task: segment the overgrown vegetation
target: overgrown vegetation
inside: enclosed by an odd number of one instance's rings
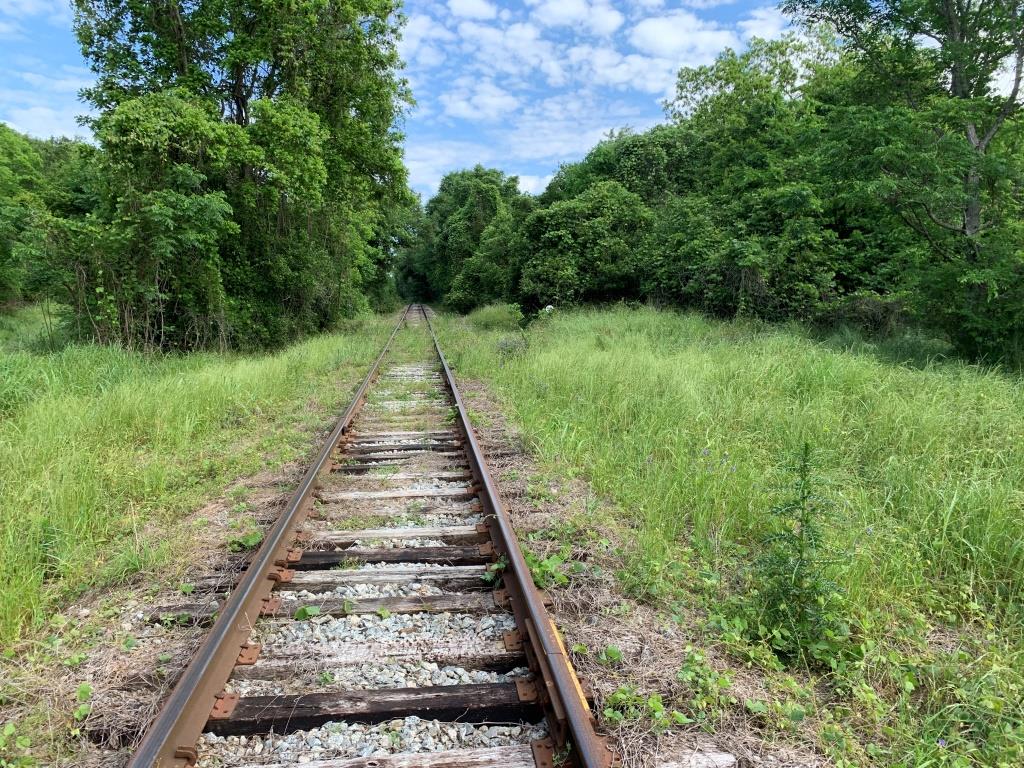
[[[311,402],[333,409],[345,400],[390,332],[391,318],[358,321],[344,333],[320,336],[272,355],[243,357],[198,353],[187,355],[155,355],[96,345],[68,347],[56,353],[0,352],[0,644],[9,644],[47,619],[55,602],[83,589],[113,582],[162,562],[171,552],[168,540],[155,532],[174,529],[174,520],[209,495],[219,493],[228,480],[304,454],[312,444],[307,429],[329,419],[328,412],[309,408]],[[229,546],[239,551],[259,544],[261,533],[242,518]]]
[[[1024,761],[1024,499],[1024,389],[1018,377],[958,362],[893,363],[896,347],[859,341],[852,345],[750,320],[712,321],[698,315],[622,307],[608,311],[551,312],[530,324],[517,354],[502,352],[508,329],[485,331],[470,321],[441,317],[442,343],[459,376],[490,381],[539,456],[562,473],[583,475],[624,517],[622,590],[673,615],[705,617],[697,631],[705,646],[728,655],[739,670],[756,669],[763,678],[765,697],[746,698],[731,690],[728,675],[710,667],[696,643],[678,675],[682,691],[624,689],[608,706],[611,718],[632,716],[657,728],[673,727],[675,711],[710,728],[728,710],[783,738],[812,736],[837,765],[1012,766]],[[577,530],[562,540],[569,546],[587,537]]]
[[[971,359],[1024,362],[1024,162],[1021,11],[1018,3],[885,2],[853,4],[831,0],[793,0],[782,4],[795,20],[812,24],[803,35],[770,42],[754,40],[746,52],[724,51],[713,64],[679,71],[676,97],[665,104],[668,122],[639,135],[628,130],[612,134],[579,162],[563,166],[540,197],[518,194],[514,178],[480,167],[447,175],[417,224],[418,239],[404,254],[401,286],[406,295],[441,300],[461,312],[496,301],[516,302],[531,312],[547,305],[633,300],[698,309],[716,316],[808,321],[827,326],[850,324],[882,337],[911,324],[946,340]]]
[[[75,28],[83,53],[98,79],[85,94],[97,114],[88,121],[99,146],[64,140],[37,142],[0,125],[0,302],[51,297],[67,309],[67,329],[78,338],[142,348],[175,349],[276,347],[372,308],[386,308],[397,300],[391,275],[394,248],[410,200],[397,127],[411,98],[400,76],[396,44],[402,20],[394,0],[304,1],[274,8],[262,3],[203,0],[162,12],[132,1],[76,0]]]

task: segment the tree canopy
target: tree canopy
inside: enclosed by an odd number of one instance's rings
[[[90,121],[99,150],[80,145],[43,150],[5,128],[0,137],[1,228],[8,234],[0,259],[0,290],[9,296],[49,294],[71,308],[76,333],[97,340],[164,349],[273,345],[331,326],[344,316],[394,302],[393,261],[402,220],[395,212],[412,204],[401,154],[401,120],[410,100],[396,47],[401,21],[396,1],[354,0],[276,4],[213,0],[157,6],[132,0],[75,0],[75,28],[85,56],[98,79],[84,94],[98,112]],[[47,163],[60,163],[63,173],[35,182]],[[34,286],[25,270],[41,275]]]
[[[817,323],[855,323],[877,333],[912,324],[945,336],[971,358],[1024,361],[1024,163],[1020,87],[1023,26],[1019,4],[996,3],[988,15],[978,4],[793,2],[786,9],[809,24],[804,33],[773,41],[754,40],[745,52],[726,50],[710,65],[679,71],[676,96],[665,104],[668,123],[639,134],[626,130],[608,136],[581,161],[563,166],[542,194],[516,204],[519,215],[503,218],[506,260],[495,259],[479,240],[465,239],[456,259],[435,237],[461,215],[442,200],[450,195],[450,175],[426,207],[433,229],[405,253],[403,269],[414,274],[424,264],[449,277],[446,282],[408,281],[424,294],[464,310],[499,298],[529,307],[594,301],[641,300],[699,309],[722,317],[745,315],[772,320],[796,319]],[[995,86],[1000,73],[1009,77],[1009,85]],[[451,293],[450,285],[474,286]]]

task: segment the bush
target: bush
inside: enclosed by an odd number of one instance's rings
[[[520,328],[524,317],[522,312],[517,304],[492,304],[472,311],[467,318],[474,327],[484,331],[501,330],[516,330]]]

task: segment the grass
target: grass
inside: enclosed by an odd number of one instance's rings
[[[108,347],[72,346],[47,355],[9,349],[18,344],[8,337],[0,358],[0,644],[8,645],[31,635],[66,598],[87,588],[113,584],[167,560],[171,555],[166,535],[180,515],[221,492],[228,481],[303,456],[310,448],[309,429],[320,427],[347,399],[386,339],[394,321],[390,318],[369,318],[354,323],[345,331],[312,339],[271,355],[229,356],[202,353],[176,356],[145,355]]]
[[[0,352],[9,352],[24,349],[49,348],[55,340],[57,320],[53,317],[52,306],[41,304],[25,304],[0,308]]]
[[[1014,765],[1024,758],[1024,645],[1024,387],[1020,379],[994,370],[949,362],[894,364],[891,353],[862,342],[848,351],[790,328],[710,321],[697,315],[623,309],[556,313],[533,322],[522,341],[515,330],[450,318],[441,319],[442,342],[459,375],[489,381],[542,458],[586,479],[627,514],[635,536],[621,581],[632,593],[656,603],[697,602],[722,625],[749,596],[748,565],[776,529],[771,511],[792,479],[788,466],[806,442],[813,450],[817,488],[834,508],[826,527],[829,550],[839,554],[827,571],[844,593],[844,617],[853,632],[820,679],[838,691],[838,704],[823,714],[822,746],[839,764],[932,765]],[[956,637],[956,650],[938,648],[929,641],[936,630]],[[878,700],[876,707],[849,698],[862,682]]]

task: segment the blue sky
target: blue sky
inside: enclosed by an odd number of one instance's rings
[[[522,189],[539,193],[560,163],[578,159],[609,130],[629,126],[642,130],[662,120],[661,102],[672,93],[678,68],[709,63],[724,47],[743,48],[751,36],[778,36],[786,23],[771,4],[749,0],[528,0],[513,3],[493,0],[406,0],[407,23],[401,48],[417,104],[406,120],[406,158],[414,189],[429,196],[445,172],[480,162],[520,176]],[[75,95],[92,81],[73,36],[68,4],[59,0],[0,0],[0,119],[16,129],[37,136],[83,134],[74,117],[87,109]]]

